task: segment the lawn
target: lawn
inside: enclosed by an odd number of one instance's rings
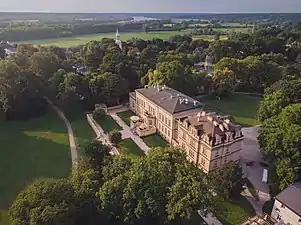
[[[153,134],[155,135],[151,135],[143,138],[143,140],[146,144],[147,146],[152,147],[163,147],[163,148],[168,146],[168,144],[165,140],[164,138],[163,138],[159,135],[157,134]]]
[[[62,47],[69,47],[86,44],[88,42],[92,40],[100,40],[103,38],[114,38],[115,40],[116,34],[117,33],[99,33],[97,34],[93,34],[77,36],[65,38],[46,39],[34,40],[25,41],[19,42],[14,42],[17,44],[24,43],[28,44],[41,45],[56,45]],[[191,30],[186,30],[182,31],[163,31],[144,33],[146,32],[132,32],[120,33],[121,39],[121,40],[125,41],[134,38],[139,38],[143,39],[148,40],[155,38],[159,38],[164,40],[168,40],[171,36],[178,35],[183,35],[191,32]]]
[[[135,115],[132,111],[128,110],[130,111],[126,111],[118,113],[117,114],[129,127],[130,125],[130,119],[132,116],[136,116]]]
[[[28,40],[27,41],[15,42],[12,44],[22,44],[45,45],[54,45],[67,48],[85,44],[90,41],[96,40],[100,40],[103,38],[111,38],[116,39],[116,33],[98,33],[96,34],[91,34],[78,36],[50,39]],[[171,36],[179,35],[190,34],[192,30],[188,28],[187,30],[177,31],[161,31],[145,33],[146,32],[132,32],[120,33],[121,39],[122,41],[126,41],[135,38],[140,38],[146,40],[150,40],[156,38],[165,40],[169,40]],[[204,39],[209,41],[213,41],[215,35],[197,35],[192,37],[195,39]],[[226,36],[223,36],[221,38],[225,40]]]
[[[258,124],[257,116],[257,112],[259,104],[260,98],[258,97],[248,95],[238,94],[234,94],[233,96],[229,97],[222,98],[221,100],[211,97],[205,97],[200,99],[205,105],[205,109],[211,111],[215,111],[218,113],[226,115],[230,115],[234,118],[235,122],[245,127],[253,126]]]
[[[105,133],[108,133],[114,130],[121,130],[121,128],[120,127],[112,117],[108,115],[105,116],[105,117],[98,121],[97,121],[100,126],[101,126]]]
[[[123,154],[135,156],[144,156],[145,154],[133,140],[129,138],[130,139],[125,139],[120,142],[117,147],[121,154]]]
[[[256,215],[254,210],[252,206],[248,201],[247,199],[242,196],[240,196],[235,200],[231,199],[227,200],[218,199],[219,205],[224,208],[225,208],[224,213],[224,215],[215,215],[223,224],[224,225],[235,225],[240,224],[244,222],[250,217],[252,217]]]
[[[0,175],[1,179],[0,184],[0,225],[6,225],[5,213],[14,200],[17,194],[33,181],[40,177],[46,177],[61,178],[69,175],[71,166],[71,161],[68,137],[67,130],[63,121],[53,112],[50,112],[46,115],[29,121],[7,122],[1,121],[0,130],[0,143],[1,147],[0,154]]]
[[[78,112],[70,116],[68,116],[68,118],[72,126],[73,131],[76,139],[76,143],[78,147],[79,151],[80,154],[81,152],[81,150],[85,143],[86,142],[95,138],[96,138],[96,136],[93,130],[89,124],[87,120],[86,115],[84,112],[79,110]]]

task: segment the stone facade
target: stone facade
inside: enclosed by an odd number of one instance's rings
[[[158,133],[170,143],[185,150],[187,154],[187,158],[196,164],[206,173],[207,173],[229,162],[239,160],[243,137],[240,126],[233,125],[229,119],[223,118],[213,113],[208,113],[203,110],[203,104],[173,89],[166,87],[160,87],[146,87],[143,89],[137,89],[134,93],[130,93],[130,109],[136,113],[139,117],[143,119],[146,124],[156,127]]]

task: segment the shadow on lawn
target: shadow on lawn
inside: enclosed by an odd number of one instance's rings
[[[68,142],[68,136],[62,135],[64,131],[50,122],[49,126],[41,123],[43,121],[39,118],[34,120],[31,128],[27,127],[23,124],[18,128],[16,125],[7,127],[7,132],[5,128],[1,127],[0,132],[0,142],[1,146],[0,157],[0,175],[1,179],[0,184],[0,210],[7,210],[14,200],[19,192],[23,190],[28,185],[38,178],[44,177],[51,178],[60,178],[67,177],[71,170],[71,160]],[[29,135],[23,131],[35,132],[40,131],[45,133],[50,132],[60,136],[55,136],[59,140],[50,140],[51,137],[46,137],[36,136],[31,133]],[[39,128],[34,126],[40,124]],[[26,122],[18,122],[22,124]]]

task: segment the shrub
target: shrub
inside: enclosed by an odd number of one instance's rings
[[[122,139],[122,135],[121,132],[118,131],[118,130],[114,130],[109,133],[109,137],[110,141],[114,144],[118,144]]]
[[[104,109],[98,108],[100,109],[95,109],[92,114],[93,119],[97,121],[98,121],[103,118],[105,117],[106,113]]]
[[[264,214],[268,214],[270,215],[272,211],[274,203],[274,199],[270,199],[272,200],[266,201],[263,205],[262,210]]]

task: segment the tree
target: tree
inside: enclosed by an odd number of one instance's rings
[[[121,132],[118,131],[118,130],[114,130],[109,133],[109,138],[112,143],[116,145],[117,144],[122,140],[122,137]]]
[[[212,79],[213,89],[216,95],[221,96],[225,96],[230,94],[234,92],[235,90],[235,77],[234,72],[228,69],[223,69],[225,70],[216,70],[215,69],[214,74]]]
[[[152,71],[150,70],[148,74],[149,84],[150,85],[166,85],[170,87],[185,93],[187,94],[191,94],[196,92],[197,87],[195,85],[191,86],[192,77],[192,73],[191,68],[187,67],[184,66],[180,61],[176,60],[169,62],[159,62],[156,66],[156,70]]]
[[[243,178],[243,174],[241,166],[237,163],[233,162],[227,164],[210,174],[210,178],[211,178],[216,190],[218,194],[226,198],[239,196],[240,194],[243,190],[243,186],[245,182]]]
[[[93,119],[97,121],[99,121],[105,117],[106,113],[104,109],[100,108],[96,109],[95,109],[92,114]]]
[[[9,60],[0,60],[0,108],[4,110],[7,119],[28,119],[36,116],[45,113],[47,104],[43,97],[44,95],[44,91],[42,86],[36,76],[31,71],[24,70],[13,62]]]
[[[110,150],[108,146],[97,140],[93,140],[86,142],[83,149],[84,155],[90,159],[90,163],[93,169],[97,170],[98,171],[102,171],[102,168],[106,160],[107,159],[111,156],[110,154]]]
[[[301,79],[296,79],[298,80],[292,80],[284,81],[282,80],[277,82],[270,87],[265,90],[265,94],[263,99],[260,103],[258,114],[260,121],[263,121],[274,116],[279,114],[283,108],[291,104],[298,103],[301,101]]]
[[[57,56],[53,53],[47,52],[36,52],[29,58],[29,62],[31,70],[45,82],[49,82],[48,81],[59,68],[59,60]]]
[[[163,149],[159,148],[151,150],[149,155],[134,160],[120,159],[114,160],[114,171],[118,170],[120,172],[105,176],[105,182],[99,192],[100,199],[102,200],[102,208],[111,212],[112,217],[128,224],[184,224],[184,221],[191,218],[192,213],[199,209],[204,214],[215,210],[215,206],[213,199],[213,193],[208,183],[207,177],[199,168],[187,161],[185,152],[171,148]],[[109,168],[103,168],[107,175],[112,164],[108,164]],[[122,168],[126,164],[126,169]]]
[[[6,54],[5,50],[1,47],[0,48],[0,59],[4,59]]]
[[[76,207],[75,202],[75,196],[74,189],[71,183],[64,179],[62,180],[37,180],[24,191],[19,194],[10,209],[9,213],[11,220],[12,225],[33,225],[31,224],[40,225],[48,224],[51,225],[76,224],[77,212],[80,209]]]
[[[274,190],[282,190],[288,185],[296,181],[298,174],[298,170],[301,166],[301,149],[300,145],[301,141],[301,104],[292,104],[285,107],[279,114],[267,119],[265,119],[260,130],[259,140],[261,147],[264,151],[266,157],[270,165],[275,165],[275,172],[273,175],[277,177],[269,177],[273,180],[276,180],[276,184],[279,184],[278,188],[272,185],[272,193],[278,193]]]

